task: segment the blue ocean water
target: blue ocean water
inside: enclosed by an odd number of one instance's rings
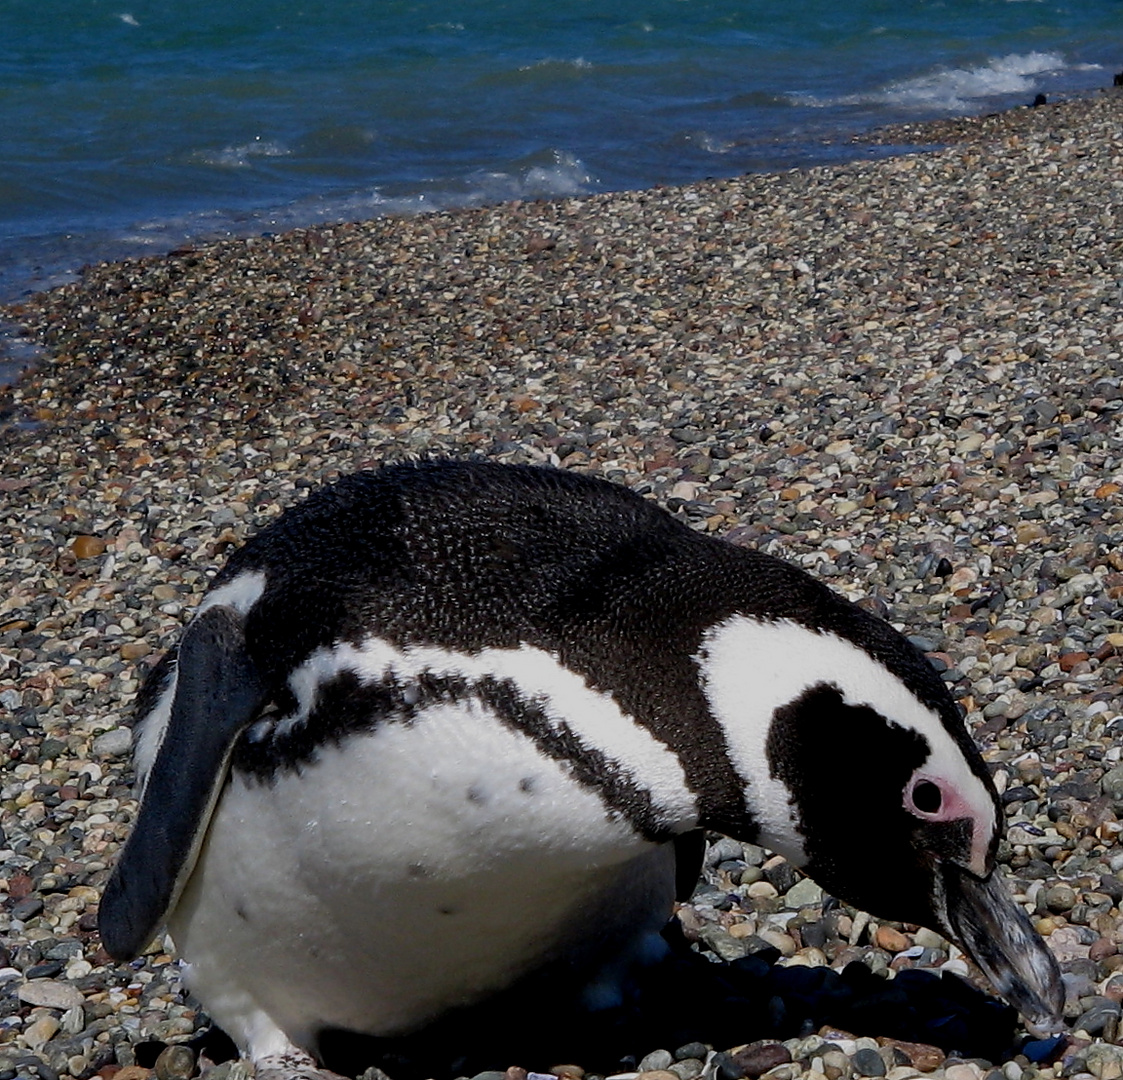
[[[862,154],[844,136],[892,120],[984,111],[1027,102],[1035,96],[1106,85],[1123,64],[1123,0],[610,0],[116,0],[0,1],[0,298],[12,298],[93,260],[173,247],[205,237],[276,230],[298,224],[508,199],[651,186]]]

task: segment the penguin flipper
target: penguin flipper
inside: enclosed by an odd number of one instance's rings
[[[213,606],[198,614],[186,630],[178,648],[177,676],[170,717],[145,784],[141,804],[134,827],[105,888],[99,908],[99,925],[103,946],[119,962],[133,958],[147,945],[174,904],[192,871],[227,774],[234,744],[259,711],[265,693],[262,680],[247,650],[242,615],[230,606]]]

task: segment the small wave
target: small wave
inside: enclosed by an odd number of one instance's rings
[[[697,130],[683,133],[682,141],[697,147],[707,153],[718,155],[727,154],[737,146],[736,142],[721,138],[704,130]]]
[[[414,212],[460,206],[490,205],[520,199],[554,198],[577,196],[590,193],[596,186],[596,181],[581,160],[567,151],[554,149],[534,154],[511,164],[510,169],[473,171],[462,178],[433,182],[427,190],[417,193],[386,196],[383,212],[395,213]]]
[[[254,158],[272,158],[289,156],[292,152],[280,142],[255,137],[255,139],[247,143],[225,147],[219,150],[207,149],[196,151],[191,155],[192,160],[205,165],[230,169],[248,168]]]
[[[378,139],[378,133],[368,126],[357,123],[325,123],[312,128],[297,140],[294,151],[298,157],[303,158],[308,156],[351,157],[366,155]]]
[[[568,197],[591,193],[598,183],[581,160],[568,151],[550,149],[513,161],[506,170],[476,170],[457,177],[435,178],[420,185],[393,186],[389,189],[371,188],[328,196],[310,196],[287,204],[239,212],[226,210],[196,211],[185,215],[136,223],[117,238],[132,253],[173,248],[228,236],[282,231],[305,226],[390,215],[409,215],[462,207],[491,205],[513,200]]]
[[[129,13],[118,13],[116,17],[123,23],[129,26],[136,27],[140,26],[139,22],[133,14]]]
[[[522,175],[522,197],[551,197],[579,195],[588,192],[593,182],[592,177],[578,157],[563,151],[552,151],[552,162],[527,167]]]
[[[561,167],[550,169],[538,168],[529,170],[524,179],[524,185],[527,197],[575,196],[588,191],[589,175],[585,173],[577,173]]]
[[[531,155],[503,170],[476,170],[462,177],[430,181],[423,190],[377,190],[372,194],[324,203],[322,213],[343,217],[360,217],[372,214],[408,214],[459,207],[489,205],[521,199],[554,198],[578,196],[590,193],[596,189],[597,181],[581,160],[569,152],[555,149]]]
[[[506,89],[511,87],[549,89],[559,84],[570,85],[584,80],[595,65],[583,57],[568,58],[547,57],[528,63],[500,68],[480,74],[475,83],[482,90],[486,91],[493,87]]]
[[[1067,67],[1059,53],[1032,52],[995,58],[977,67],[944,69],[910,79],[898,81],[872,91],[832,98],[815,98],[810,96],[792,95],[795,104],[819,106],[856,105],[887,105],[893,107],[937,109],[952,111],[969,111],[972,102],[981,99],[1034,92],[1037,85],[1033,75],[1057,74]]]
[[[244,209],[216,208],[120,224],[111,228],[72,236],[46,235],[29,238],[18,248],[6,245],[0,265],[0,302],[16,302],[32,290],[39,291],[73,280],[81,264],[132,258],[237,236],[269,235],[290,229],[394,215],[409,215],[455,208],[497,204],[508,200],[567,197],[593,192],[599,183],[579,158],[565,150],[549,149],[512,160],[501,170],[477,170],[424,181],[304,197],[291,202]],[[33,354],[15,356],[0,322],[0,385],[19,376],[21,370],[34,360]]]
[[[554,69],[563,70],[569,69],[576,70],[587,70],[593,67],[592,63],[580,56],[571,60],[554,58],[544,58],[531,64],[520,66],[518,70],[525,72]]]

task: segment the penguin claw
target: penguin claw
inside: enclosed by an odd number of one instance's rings
[[[258,1059],[254,1064],[254,1080],[348,1080],[341,1075],[319,1067],[309,1054],[298,1050],[290,1050],[282,1053],[269,1055]]]

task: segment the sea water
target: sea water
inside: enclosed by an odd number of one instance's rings
[[[314,0],[0,0],[0,298],[10,299],[97,259],[171,248],[214,236],[273,231],[301,224],[520,198],[552,197],[690,181],[867,154],[849,135],[890,121],[986,111],[1028,103],[1039,93],[1053,95],[1110,84],[1123,62],[1123,0]]]

